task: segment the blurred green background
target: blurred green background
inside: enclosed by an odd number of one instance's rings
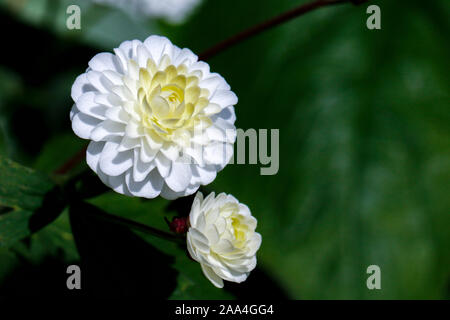
[[[260,165],[228,165],[204,191],[229,192],[249,206],[258,220],[258,230],[263,236],[258,268],[244,285],[227,285],[225,290],[214,289],[201,275],[200,266],[188,259],[180,248],[149,236],[128,234],[129,243],[115,239],[115,230],[69,218],[67,209],[53,223],[12,246],[0,247],[0,296],[64,292],[67,264],[83,262],[83,243],[98,243],[104,259],[96,266],[90,265],[93,282],[102,272],[106,278],[99,282],[105,291],[121,289],[117,294],[137,293],[127,278],[135,265],[142,264],[137,272],[146,275],[145,262],[153,268],[157,259],[170,267],[156,270],[170,282],[163,297],[178,299],[263,297],[305,299],[448,299],[450,295],[450,42],[450,3],[446,1],[369,1],[381,7],[382,30],[366,29],[367,5],[345,5],[317,10],[240,44],[208,61],[212,70],[223,75],[239,98],[236,127],[280,129],[280,170],[275,176],[260,176]],[[0,155],[49,174],[81,148],[84,142],[71,132],[69,118],[71,86],[76,76],[84,71],[90,58],[98,52],[111,50],[125,40],[144,39],[151,34],[165,35],[180,47],[188,47],[197,54],[233,34],[306,1],[292,0],[205,0],[184,24],[172,25],[160,20],[136,19],[118,9],[93,4],[87,0],[0,0],[0,24],[2,31],[2,58],[0,62]],[[163,216],[176,214],[178,208],[188,211],[188,202],[178,202],[175,209],[164,199],[147,201],[110,193],[90,198],[90,203],[108,212],[166,229]],[[82,10],[82,30],[66,30],[66,6],[76,3]],[[366,269],[371,264],[381,266],[382,290],[368,290]],[[128,253],[127,244],[134,246],[137,240],[141,255]],[[153,296],[151,284],[143,275],[142,283],[148,285],[146,294]],[[76,232],[84,238],[75,247],[74,236]]]

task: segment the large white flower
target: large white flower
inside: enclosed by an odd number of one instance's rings
[[[160,195],[165,198],[172,199],[194,193],[199,187],[213,181],[217,174],[229,161],[233,153],[233,145],[236,135],[234,106],[237,102],[237,98],[223,78],[218,73],[211,73],[208,64],[200,61],[189,49],[180,49],[164,37],[151,36],[143,42],[136,40],[123,42],[113,53],[100,53],[90,60],[88,70],[76,79],[72,87],[72,97],[75,102],[71,112],[72,128],[79,137],[92,140],[87,148],[87,162],[105,184],[122,194],[151,198]]]
[[[255,231],[257,222],[246,205],[240,203],[233,196],[222,193],[215,197],[213,192],[204,199],[202,193],[198,192],[194,200],[189,217],[190,227],[187,234],[187,247],[192,258],[200,263],[204,274],[216,287],[223,288],[223,280],[241,283],[246,280],[249,274],[256,266],[256,253],[261,243],[261,235]]]
[[[179,23],[186,19],[202,0],[93,0],[94,2],[116,6],[134,15],[141,15],[149,17],[162,18],[173,23]]]

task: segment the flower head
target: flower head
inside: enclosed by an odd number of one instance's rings
[[[200,61],[189,49],[180,49],[164,37],[151,36],[143,42],[136,40],[123,42],[113,53],[100,53],[90,60],[88,70],[78,77],[72,87],[72,97],[75,102],[71,112],[72,128],[79,137],[91,140],[87,150],[87,162],[105,184],[122,194],[151,198],[160,195],[165,198],[172,199],[194,193],[200,186],[212,182],[217,174],[231,159],[236,133],[234,107],[238,100],[225,80],[218,73],[211,73],[208,64]]]
[[[202,0],[92,0],[95,2],[105,4],[109,4],[120,8],[136,16],[136,14],[149,17],[162,18],[172,23],[179,23],[185,20],[199,4]]]
[[[190,226],[187,236],[187,247],[192,258],[200,263],[204,274],[216,287],[223,288],[223,280],[241,283],[246,280],[249,274],[256,266],[256,253],[261,243],[261,235],[255,231],[257,222],[246,205],[240,203],[233,196],[222,193],[215,197],[214,192],[204,199],[202,193],[198,192],[194,200],[189,217],[190,221]]]

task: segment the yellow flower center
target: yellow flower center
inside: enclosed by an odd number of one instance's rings
[[[242,221],[240,217],[236,216],[232,216],[231,219],[231,224],[233,228],[233,232],[236,240],[236,244],[234,244],[238,247],[242,246],[245,243],[246,239],[246,235],[248,232],[248,226],[244,223],[242,223]]]
[[[162,70],[159,70],[151,59],[149,59],[146,68],[139,68],[138,106],[136,110],[141,119],[141,123],[147,134],[161,138],[164,140],[172,140],[177,137],[189,137],[192,130],[199,124],[204,128],[211,126],[211,121],[209,117],[202,114],[201,112],[209,103],[209,90],[198,87],[199,79],[198,74],[194,73],[188,73],[187,68],[184,64],[177,67],[173,65],[169,65]]]

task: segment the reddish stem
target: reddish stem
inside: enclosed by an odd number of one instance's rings
[[[53,172],[56,174],[64,174],[68,173],[68,172],[82,161],[86,156],[87,147],[86,145],[83,149],[78,152],[69,159],[60,167],[56,170]]]
[[[266,30],[274,27],[306,13],[322,7],[346,3],[350,3],[358,4],[369,0],[317,0],[315,1],[304,4],[292,9],[262,23],[249,28],[217,44],[199,55],[199,60],[207,60],[216,55],[226,50],[236,44],[252,37]]]

